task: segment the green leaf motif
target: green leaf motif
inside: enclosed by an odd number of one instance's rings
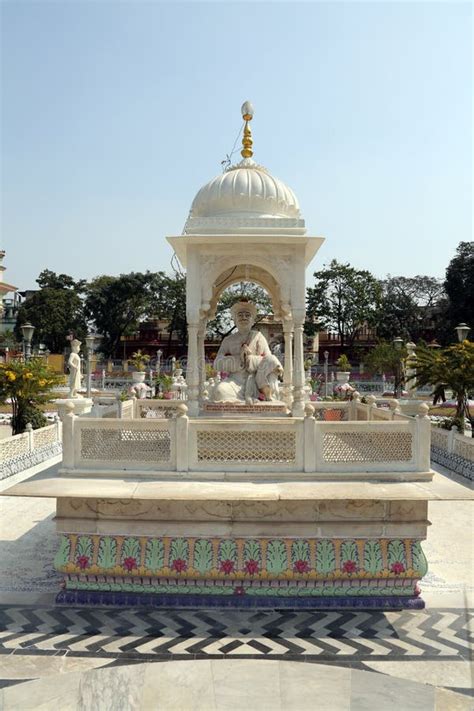
[[[177,538],[172,541],[170,549],[170,561],[177,560],[175,559],[187,560],[189,547],[188,542],[185,538]]]
[[[249,540],[245,542],[244,551],[244,558],[247,560],[254,560],[260,562],[261,558],[261,554],[260,545],[257,540]]]
[[[147,541],[145,552],[145,566],[150,570],[156,572],[164,567],[164,546],[162,541],[158,539],[152,539]]]
[[[200,539],[195,542],[194,551],[194,568],[202,574],[210,570],[212,566],[213,553],[211,541],[204,539]]]
[[[296,540],[292,545],[291,551],[292,559],[293,564],[300,560],[304,561],[309,562],[310,556],[310,552],[309,545],[308,541],[304,540]]]
[[[326,574],[335,571],[335,557],[334,546],[332,542],[328,540],[323,540],[318,542],[316,556],[316,568],[318,573]]]
[[[350,541],[344,541],[341,546],[341,561],[353,561],[358,563],[358,552],[356,542],[348,540]]]
[[[116,565],[117,544],[115,539],[110,537],[102,537],[100,540],[98,555],[97,560],[97,565],[101,568],[107,569],[112,568]]]
[[[139,563],[140,553],[140,543],[138,539],[134,538],[128,538],[124,540],[122,547],[121,554],[122,561],[128,558],[135,558]]]
[[[219,559],[222,561],[226,560],[230,560],[235,562],[237,558],[237,550],[235,541],[229,540],[224,540],[220,542],[219,549]]]
[[[68,537],[63,535],[60,540],[59,547],[54,559],[54,566],[56,569],[60,568],[64,566],[68,563],[71,547],[71,542]]]
[[[389,567],[394,563],[398,562],[406,564],[405,553],[405,548],[401,540],[391,540],[388,545],[388,563]]]
[[[91,538],[87,536],[80,536],[77,543],[76,550],[76,556],[86,556],[90,558],[92,557],[93,546]]]
[[[369,541],[371,540],[365,542],[364,551],[364,568],[366,572],[374,575],[382,571],[383,567],[383,563],[380,543],[377,541]]]
[[[421,543],[418,541],[412,542],[412,553],[413,569],[422,577],[426,575],[428,571],[428,565],[426,557],[421,547]]]
[[[281,540],[273,540],[268,543],[266,554],[267,559],[266,566],[268,572],[275,574],[280,573],[287,569],[287,553],[285,543]]]

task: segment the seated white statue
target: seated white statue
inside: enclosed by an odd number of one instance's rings
[[[244,402],[250,404],[259,399],[272,400],[278,400],[279,392],[278,379],[284,371],[278,358],[272,354],[265,338],[259,331],[252,329],[256,316],[256,306],[251,302],[241,301],[232,306],[231,313],[238,331],[224,338],[214,362],[214,368],[219,371],[227,373],[228,377],[217,384],[212,390],[212,400],[216,402]]]

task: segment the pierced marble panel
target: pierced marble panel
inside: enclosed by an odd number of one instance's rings
[[[296,463],[296,434],[292,432],[286,432],[276,431],[272,432],[227,430],[225,431],[197,431],[197,440],[198,461],[217,462],[257,462],[280,463]]]
[[[156,462],[166,462],[170,460],[171,452],[171,438],[168,430],[149,430],[111,429],[102,428],[97,430],[83,428],[81,432],[81,458],[85,460],[95,460]]]
[[[323,437],[323,453],[324,461],[331,462],[375,462],[398,461],[410,461],[412,457],[412,434],[408,432],[366,432],[342,431],[335,433],[326,432]]]

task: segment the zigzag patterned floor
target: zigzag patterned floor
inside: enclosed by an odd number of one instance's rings
[[[124,610],[73,608],[51,608],[0,606],[0,654],[91,656],[124,660],[192,659],[231,656],[235,658],[252,657],[338,663],[382,660],[424,661],[467,661],[473,646],[474,636],[465,610],[442,610],[387,612],[319,612],[214,610],[210,611]]]

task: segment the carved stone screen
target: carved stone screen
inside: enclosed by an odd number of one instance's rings
[[[294,432],[269,431],[265,432],[259,431],[197,431],[197,442],[198,462],[243,462],[278,463],[296,463],[296,436]]]
[[[85,460],[94,460],[158,462],[169,461],[171,452],[171,438],[168,430],[135,430],[102,428],[97,430],[91,429],[81,429],[81,458]]]
[[[408,461],[412,460],[412,436],[410,432],[362,432],[346,431],[348,432],[325,433],[323,440],[323,456],[325,462],[367,462]]]

